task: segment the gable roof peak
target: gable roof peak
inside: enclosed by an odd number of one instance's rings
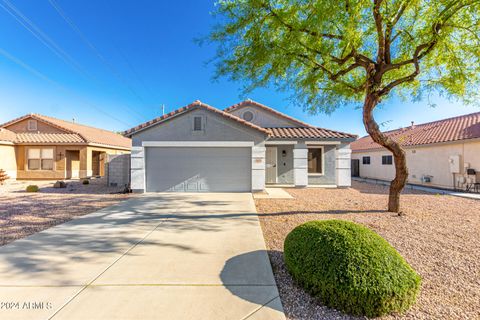
[[[269,112],[288,120],[295,123],[301,127],[305,127],[312,128],[313,126],[302,121],[285,114],[265,105],[256,101],[249,99],[247,99],[224,109],[224,111],[229,113],[235,110],[246,106],[250,106],[252,105],[268,111]]]
[[[195,108],[195,109],[199,107],[224,117],[240,123],[246,126],[261,132],[268,135],[270,134],[270,131],[266,129],[246,121],[234,115],[221,110],[202,102],[199,100],[195,100],[195,101],[187,105],[164,115],[160,116],[136,126],[123,132],[123,135],[130,137],[135,133],[142,130],[146,129],[152,126],[189,111]]]

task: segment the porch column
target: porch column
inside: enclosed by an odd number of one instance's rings
[[[306,187],[308,184],[308,170],[307,166],[308,156],[308,149],[305,143],[294,144],[293,155],[293,159],[294,179],[294,183],[296,187]]]
[[[253,146],[252,149],[252,167],[251,174],[252,192],[264,191],[265,187],[265,158],[266,148],[263,146]]]
[[[145,152],[144,147],[140,146],[136,146],[131,148],[131,187],[132,191],[137,193],[141,193],[145,192],[145,162],[144,160],[145,156]]]
[[[351,187],[351,150],[349,144],[341,144],[336,149],[336,185],[339,187]]]

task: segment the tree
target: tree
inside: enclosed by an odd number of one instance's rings
[[[472,102],[479,91],[480,65],[480,0],[223,0],[217,2],[216,14],[221,20],[208,37],[209,41],[219,44],[216,55],[216,77],[228,76],[233,80],[245,80],[247,91],[258,87],[274,85],[279,89],[294,92],[293,99],[311,113],[323,112],[330,113],[340,106],[363,102],[363,122],[366,130],[373,140],[394,154],[396,174],[390,186],[388,211],[400,212],[400,193],[405,185],[408,176],[405,153],[399,144],[382,133],[373,116],[374,109],[382,102],[394,95],[406,98],[420,99],[427,93],[435,91],[466,103]]]

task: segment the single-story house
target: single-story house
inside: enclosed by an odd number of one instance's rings
[[[350,142],[355,141],[356,135],[315,127],[256,102],[248,100],[227,108],[223,111],[198,101],[170,113],[137,126],[123,133],[132,139],[131,170],[131,188],[137,192],[161,192],[166,191],[189,192],[238,192],[263,191],[267,185],[278,185],[302,187],[313,186],[347,187],[351,185],[350,168]]]
[[[389,137],[400,143],[406,152],[407,164],[409,171],[408,183],[444,188],[459,188],[464,189],[476,182],[480,182],[479,176],[480,170],[480,112],[479,112],[422,124],[413,124],[407,127],[385,132]],[[351,144],[352,152],[352,176],[390,181],[394,179],[395,173],[394,161],[391,153],[373,141],[367,136],[357,140]]]
[[[38,180],[81,178],[92,176],[103,176],[106,154],[117,154],[130,153],[131,145],[131,140],[117,133],[37,114],[28,114],[0,125],[0,167],[13,179]]]

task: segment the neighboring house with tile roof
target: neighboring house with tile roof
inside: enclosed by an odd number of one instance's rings
[[[480,182],[480,112],[460,116],[422,124],[413,124],[407,127],[385,132],[385,134],[402,145],[406,152],[409,173],[408,182],[414,184],[420,184],[430,186],[446,188],[464,188],[474,182]],[[391,181],[395,174],[394,162],[391,153],[373,141],[369,135],[359,139],[351,144],[352,152],[352,174],[356,176]]]
[[[28,114],[0,125],[0,168],[6,171],[10,178],[33,180],[37,179],[54,180],[60,179],[79,178],[104,175],[105,162],[108,154],[117,154],[130,153],[131,145],[131,140],[119,134],[109,131],[37,114]]]
[[[337,131],[315,127],[252,100],[246,100],[222,111],[199,101],[194,102],[170,113],[134,127],[123,134],[132,139],[131,186],[134,191],[141,192],[175,191],[180,192],[240,192],[261,191],[270,185],[282,185],[302,187],[313,186],[334,186],[343,187],[350,186],[350,143],[356,139],[355,135]]]

